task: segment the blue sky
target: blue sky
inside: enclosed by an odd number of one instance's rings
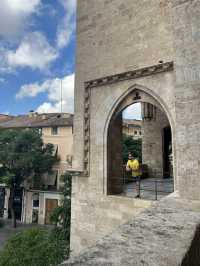
[[[0,113],[19,114],[26,113],[31,110],[43,112],[51,112],[60,111],[61,102],[60,101],[60,88],[62,79],[63,91],[63,110],[67,112],[73,112],[74,65],[75,59],[75,20],[76,0],[1,0],[0,19]]]
[[[0,113],[11,114],[24,114],[32,110],[39,112],[60,112],[61,108],[60,91],[62,81],[63,95],[62,107],[64,112],[73,112],[74,94],[75,51],[75,40],[76,0],[1,0],[0,17]],[[131,106],[125,113],[125,117],[133,118],[133,113],[135,118],[140,118],[140,106]]]

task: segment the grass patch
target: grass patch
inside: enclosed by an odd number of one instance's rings
[[[7,242],[4,249],[0,253],[0,266],[52,266],[57,265],[63,261],[65,257],[66,247],[67,243],[63,238],[62,232],[58,230],[49,231],[45,229],[32,228],[23,231],[23,232],[18,233],[10,238]]]

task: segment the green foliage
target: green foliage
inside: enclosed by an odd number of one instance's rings
[[[141,139],[135,140],[130,136],[128,136],[124,134],[123,137],[123,163],[126,163],[128,159],[128,153],[131,152],[133,156],[138,158],[141,163],[142,161],[142,141]]]
[[[15,177],[15,184],[19,185],[27,178],[40,178],[42,174],[46,172],[51,170],[52,166],[57,160],[53,154],[53,144],[44,145],[40,135],[36,130],[9,130],[1,129],[0,132],[0,182],[4,182],[10,186],[12,182],[12,178]]]
[[[59,206],[53,210],[50,216],[50,220],[55,226],[60,225],[62,224],[63,220],[64,211],[63,204],[60,206]]]
[[[61,233],[64,239],[66,244],[65,255],[67,257],[69,256],[70,248],[69,250],[70,242],[70,233],[71,213],[71,175],[70,175],[67,173],[60,178],[63,180],[64,184],[63,194],[64,198],[63,197],[62,205],[58,207],[55,209],[54,210],[50,217],[50,220],[57,226],[58,226],[56,230]]]
[[[17,234],[9,239],[3,251],[0,252],[0,266],[52,266],[57,265],[64,260],[65,242],[61,233],[57,229],[57,231],[53,230],[52,232],[42,229],[36,228],[33,228],[26,230]]]
[[[51,144],[44,145],[40,135],[37,130],[20,130],[0,129],[0,183],[6,183],[10,188],[10,208],[13,221],[13,226],[16,227],[16,223],[15,214],[13,207],[14,192],[15,188],[20,186],[26,179],[33,179],[30,181],[34,181],[34,185],[38,187],[40,183],[41,176],[45,173],[51,171],[53,164],[58,160],[53,154],[53,145]]]

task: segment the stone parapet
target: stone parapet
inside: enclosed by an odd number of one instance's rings
[[[200,224],[200,201],[186,201],[174,196],[170,196],[162,200],[136,217],[127,223],[121,226],[113,233],[105,237],[101,240],[97,242],[96,246],[86,250],[78,256],[72,258],[68,261],[62,264],[62,266],[73,265],[95,265],[124,266],[129,265],[134,266],[138,265],[159,266],[175,266],[182,265],[185,256],[190,248],[190,252],[187,254],[192,254],[190,246],[194,238],[197,226]],[[186,258],[190,261],[190,265],[198,265],[196,264],[192,264],[192,258]]]

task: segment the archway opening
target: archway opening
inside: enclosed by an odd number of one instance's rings
[[[131,93],[123,99],[114,112],[110,121],[108,129],[107,150],[107,194],[110,195],[118,195],[116,194],[135,197],[138,193],[137,188],[138,184],[133,177],[132,171],[127,171],[126,166],[128,159],[128,154],[131,154],[138,159],[140,166],[140,181],[139,186],[140,192],[140,196],[147,199],[158,199],[172,192],[173,192],[173,169],[172,146],[172,133],[170,123],[166,114],[160,104],[151,96],[137,90],[137,91]]]

